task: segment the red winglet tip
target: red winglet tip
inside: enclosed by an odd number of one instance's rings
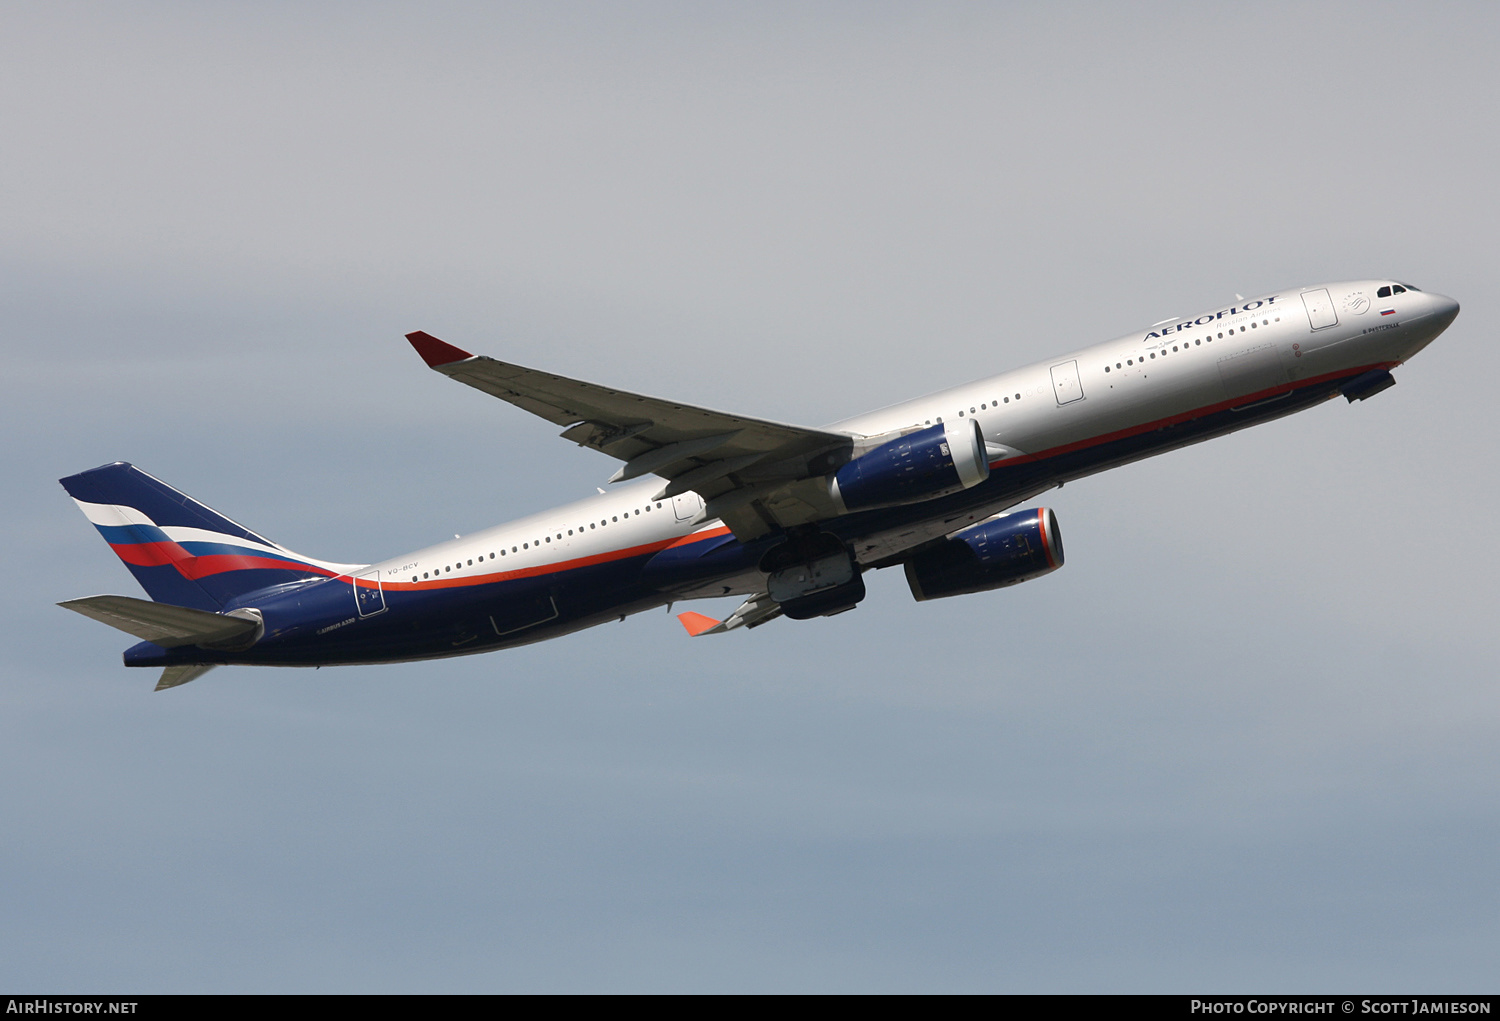
[[[721,622],[705,615],[694,612],[685,612],[677,615],[678,619],[690,636],[696,637],[713,628],[718,626]]]
[[[428,366],[434,368],[471,358],[473,355],[422,331],[417,331],[406,335],[409,341]]]

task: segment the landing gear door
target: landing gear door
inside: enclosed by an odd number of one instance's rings
[[[380,570],[373,570],[357,576],[353,580],[353,588],[358,616],[363,618],[377,614],[386,610],[380,579]]]

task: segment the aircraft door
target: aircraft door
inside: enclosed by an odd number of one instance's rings
[[[1337,325],[1338,319],[1328,289],[1320,288],[1302,293],[1301,297],[1311,325],[1314,331]]]
[[[699,511],[703,505],[701,499],[697,493],[689,491],[678,495],[672,498],[671,503],[676,520],[680,522],[692,519]]]
[[[1082,390],[1077,361],[1072,360],[1053,366],[1050,371],[1056,400],[1059,406],[1083,399],[1084,395]]]
[[[359,617],[367,617],[382,612],[387,608],[383,596],[379,569],[356,576],[352,581],[357,612]]]

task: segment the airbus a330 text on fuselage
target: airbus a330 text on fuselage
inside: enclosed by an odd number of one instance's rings
[[[293,553],[124,462],[109,464],[60,481],[152,598],[97,595],[59,604],[143,639],[123,654],[128,666],[163,667],[158,689],[183,684],[219,664],[305,666],[418,660],[482,652],[543,640],[673,602],[741,594],[744,602],[722,621],[689,611],[679,616],[690,635],[715,634],[784,617],[801,620],[853,609],[865,596],[864,571],[901,564],[916,600],[987,591],[1031,579],[1063,566],[1063,549],[1055,515],[1047,508],[1014,509],[1063,482],[1305,409],[1336,397],[1362,401],[1395,383],[1391,371],[1435,339],[1459,313],[1454,300],[1389,280],[1360,280],[1279,291],[1155,325],[1111,341],[820,428],[784,424],[648,397],[470,354],[419,331],[407,337],[431,368],[563,427],[561,436],[622,461],[609,492],[372,564],[334,564]]]

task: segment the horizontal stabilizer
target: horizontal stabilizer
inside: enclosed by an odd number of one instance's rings
[[[215,664],[192,664],[166,667],[154,690],[159,691],[182,685],[194,680],[214,668]]]
[[[165,648],[191,645],[208,646],[236,645],[250,640],[265,626],[258,618],[249,616],[232,616],[118,595],[98,595],[60,602],[59,605]],[[190,677],[173,683],[184,683]]]

